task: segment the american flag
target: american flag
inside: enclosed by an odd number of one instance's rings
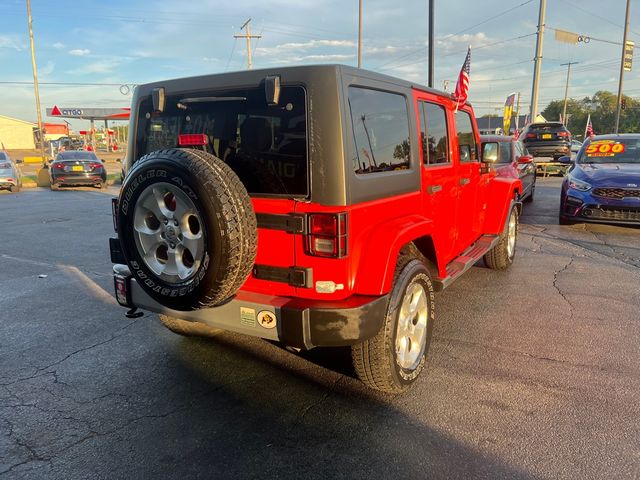
[[[456,99],[456,110],[467,101],[468,95],[470,76],[470,46],[469,48],[466,57],[458,78],[456,86],[454,95]]]
[[[587,136],[594,136],[595,134],[595,132],[594,132],[591,120],[589,119],[587,126],[586,132]]]

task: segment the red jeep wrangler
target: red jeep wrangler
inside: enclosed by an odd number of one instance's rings
[[[164,325],[182,335],[206,335],[219,328],[276,341],[299,349],[350,345],[356,374],[370,387],[389,392],[402,392],[415,380],[424,367],[433,329],[436,291],[444,288],[483,257],[488,268],[505,269],[512,263],[515,251],[521,185],[518,179],[497,178],[485,163],[497,161],[497,144],[485,143],[485,156],[481,162],[480,142],[471,105],[455,110],[455,101],[447,94],[390,77],[350,67],[325,65],[249,71],[164,81],[137,87],[132,106],[126,178],[114,207],[114,222],[119,238],[110,240],[117,300],[134,315],[137,308],[159,313]]]

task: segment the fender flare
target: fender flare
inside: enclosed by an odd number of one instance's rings
[[[412,215],[390,221],[378,226],[369,233],[366,239],[367,248],[363,251],[357,263],[357,272],[354,278],[354,293],[366,295],[382,295],[390,291],[392,284],[398,256],[402,247],[417,238],[429,236],[433,229],[432,221],[418,215]],[[392,246],[382,252],[377,247],[380,243]]]

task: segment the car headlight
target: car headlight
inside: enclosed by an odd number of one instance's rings
[[[592,187],[589,183],[579,180],[569,175],[568,179],[568,183],[569,187],[579,191],[587,191],[591,189]]]

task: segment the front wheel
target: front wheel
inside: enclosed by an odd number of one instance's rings
[[[384,326],[376,336],[352,347],[352,357],[355,370],[361,381],[370,387],[388,393],[401,393],[409,388],[424,368],[427,354],[431,340],[434,318],[434,290],[429,272],[425,264],[419,260],[400,257],[388,303]]]
[[[485,264],[491,269],[500,270],[505,270],[512,264],[515,254],[517,237],[518,223],[518,211],[516,206],[512,206],[504,229],[496,246],[491,249],[484,257]]]
[[[10,192],[14,193],[18,193],[20,190],[20,189],[19,185],[12,185],[10,188]]]

